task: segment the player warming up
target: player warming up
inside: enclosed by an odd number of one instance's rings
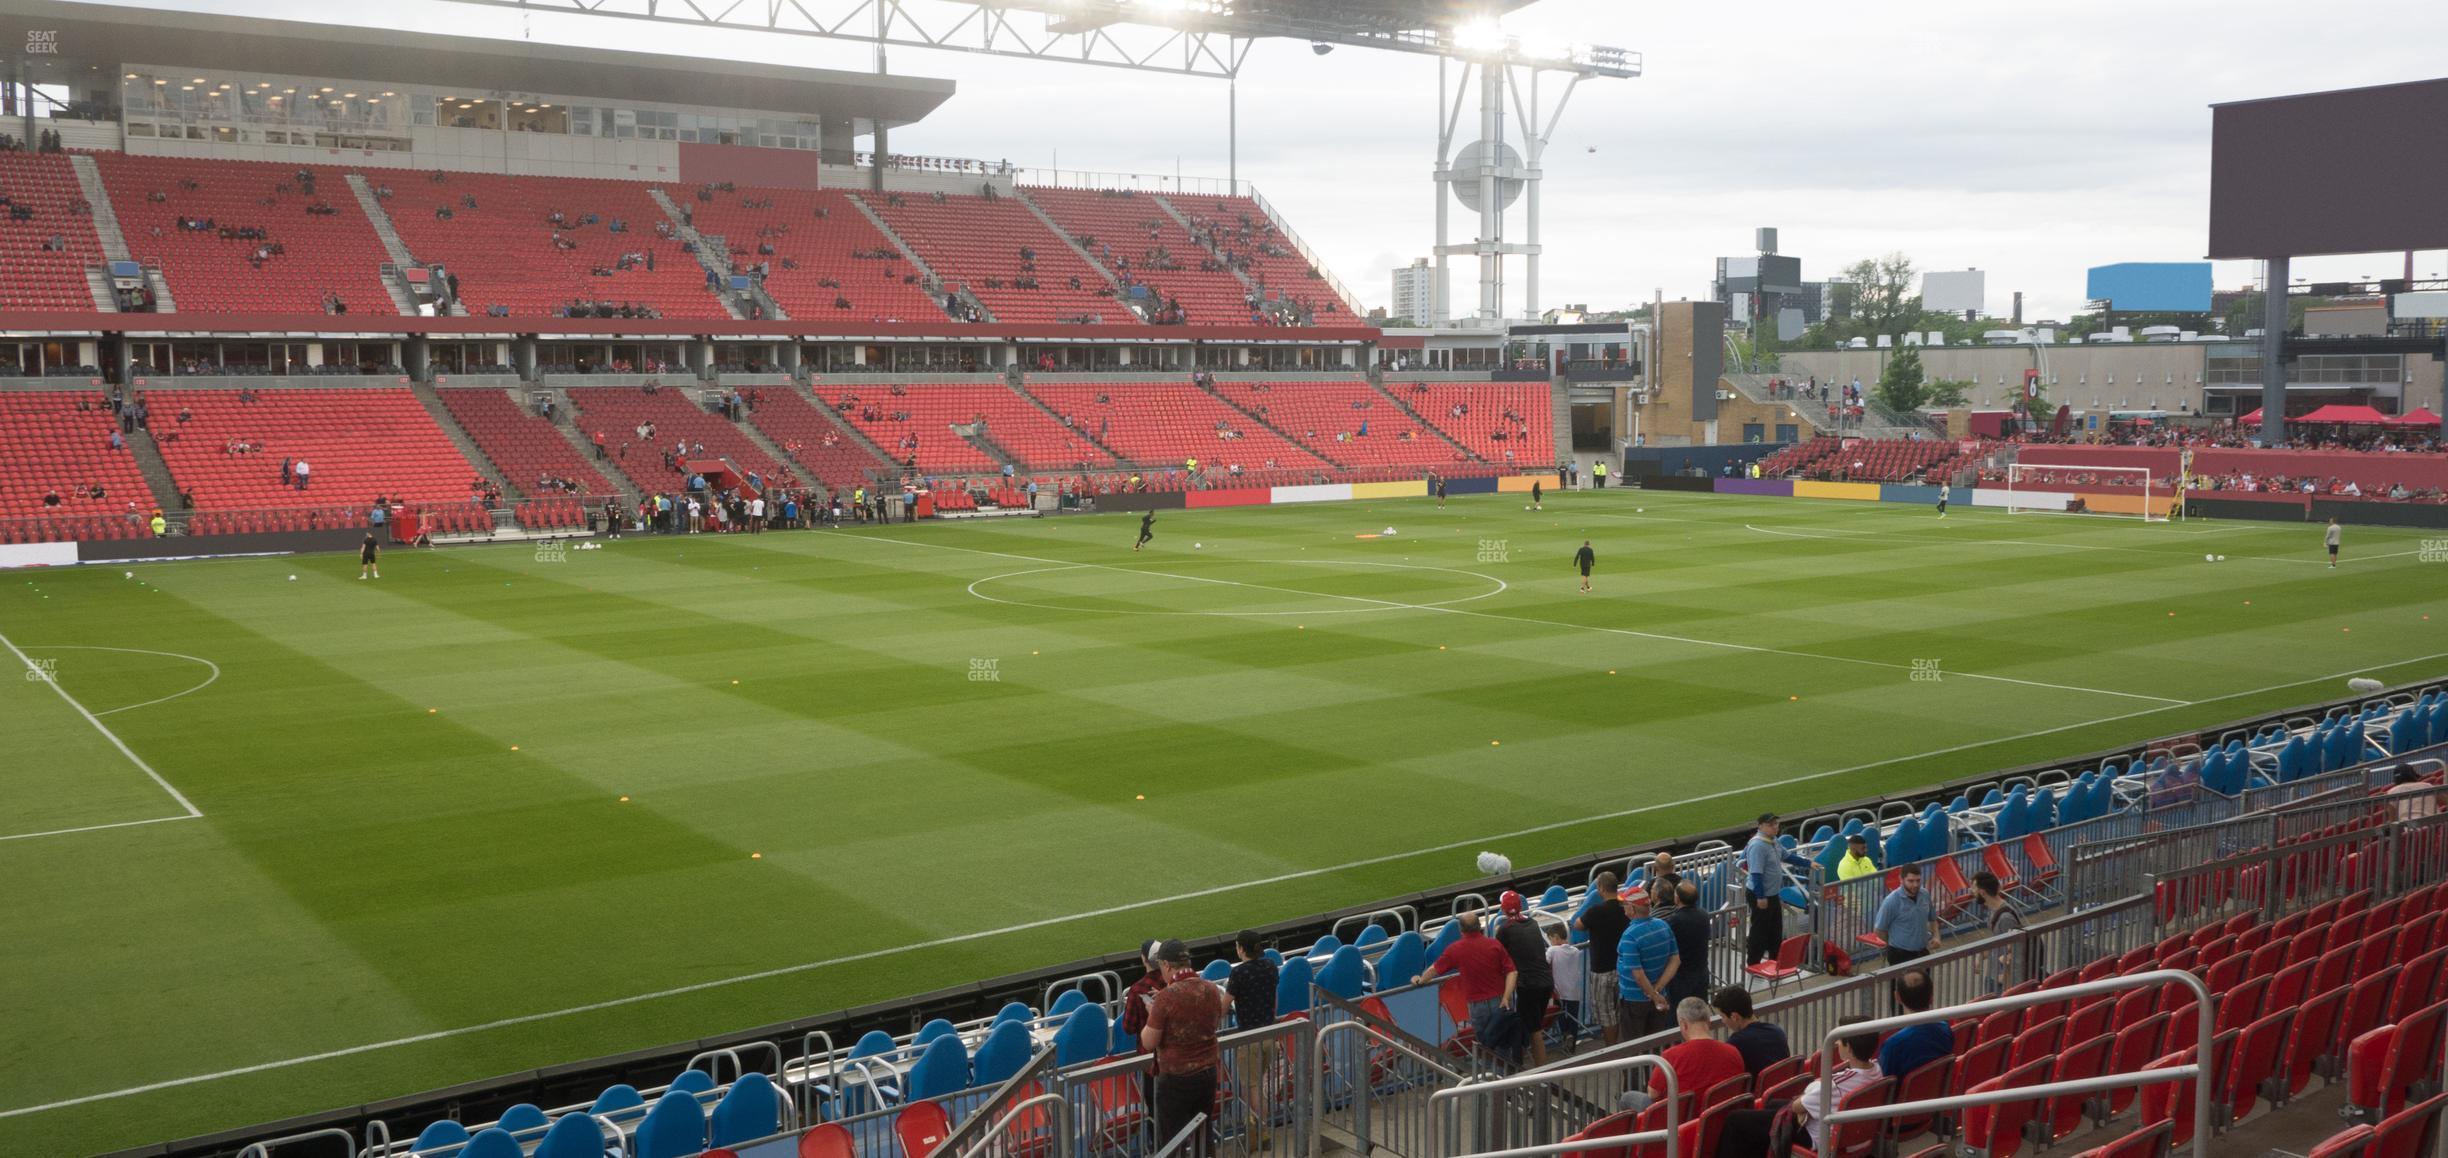
[[[1594,567],[1595,556],[1590,542],[1586,539],[1574,556],[1574,564],[1580,574],[1580,591],[1587,594],[1591,591],[1591,574]]]
[[[1533,502],[1530,509],[1537,510],[1543,510],[1543,489],[1540,482],[1534,480],[1532,490]]]
[[[1947,514],[1948,505],[1951,494],[1951,487],[1948,483],[1942,482],[1939,488],[1937,503],[1937,517],[1943,520]]]
[[[1154,513],[1150,511],[1143,513],[1142,520],[1138,536],[1133,548],[1135,552],[1140,550],[1153,539],[1152,527],[1154,520]]]
[[[360,553],[361,568],[360,579],[379,579],[378,559],[379,546],[374,535],[369,531],[361,542]]]
[[[1435,488],[1435,494],[1439,510],[1446,507],[1447,494],[1447,484],[1444,476],[1440,475],[1436,477]]]
[[[2329,567],[2333,569],[2337,568],[2342,536],[2342,531],[2337,519],[2332,517],[2325,528],[2324,541],[2329,562]]]

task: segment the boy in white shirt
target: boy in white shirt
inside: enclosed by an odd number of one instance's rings
[[[1585,991],[1585,974],[1583,950],[1569,943],[1569,932],[1561,925],[1550,924],[1545,930],[1549,945],[1546,956],[1551,972],[1556,1000],[1573,1022],[1573,1031],[1576,1036],[1581,1026],[1586,1024],[1583,1002]]]

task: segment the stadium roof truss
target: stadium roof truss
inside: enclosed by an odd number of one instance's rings
[[[1639,53],[1601,46],[1538,43],[1502,34],[1492,21],[1535,0],[1028,0],[1014,3],[991,0],[446,0],[489,7],[773,33],[896,47],[972,53],[1224,79],[1236,77],[1255,41],[1270,38],[1308,41],[1322,50],[1350,46],[1566,72],[1579,76],[1627,78],[1641,74]]]

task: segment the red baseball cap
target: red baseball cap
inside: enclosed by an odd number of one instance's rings
[[[1508,916],[1518,916],[1525,908],[1525,899],[1519,892],[1508,890],[1499,897],[1499,906],[1501,911]]]

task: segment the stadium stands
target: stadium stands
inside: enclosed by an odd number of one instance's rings
[[[671,224],[644,182],[454,173],[437,182],[433,174],[395,170],[364,170],[368,182],[393,190],[385,208],[403,242],[420,263],[442,266],[458,280],[456,293],[470,315],[485,315],[500,306],[512,317],[559,316],[575,302],[642,305],[669,319],[729,318],[720,298],[708,291],[706,269],[675,239],[659,235],[655,226]]]
[[[108,446],[119,426],[98,391],[0,392],[0,464],[0,532],[14,541],[127,537],[143,527],[129,518],[131,509],[148,518],[156,504],[131,451]]]
[[[1417,422],[1363,380],[1297,382],[1265,382],[1219,381],[1214,388],[1225,398],[1260,417],[1303,446],[1346,467],[1405,466],[1444,468],[1465,460],[1464,454]]]
[[[984,422],[983,439],[1015,458],[1022,469],[1059,471],[1110,468],[1116,461],[1086,438],[1073,433],[1001,382],[977,384],[911,384],[879,390],[834,386],[829,392],[836,407],[847,397],[858,400],[842,413],[898,462],[915,452],[920,469],[927,474],[996,473],[1002,465],[973,441],[950,430],[949,425]]]
[[[737,271],[763,262],[769,266],[762,285],[790,317],[818,322],[861,321],[936,321],[946,316],[940,302],[917,282],[918,273],[885,236],[839,191],[738,186],[735,190],[665,186],[673,201],[689,210],[701,235],[722,237]]]
[[[82,311],[95,308],[85,275],[86,269],[104,261],[89,206],[85,206],[70,159],[66,155],[0,151],[0,218],[0,309]]]
[[[1023,193],[1106,267],[1147,286],[1162,299],[1178,300],[1188,325],[1237,325],[1249,322],[1251,290],[1168,212],[1154,195],[1125,190],[1083,190],[1046,187],[1023,189]]]
[[[830,489],[841,490],[873,483],[892,469],[823,414],[796,390],[774,389],[761,391],[761,398],[750,412],[749,423]]]
[[[1266,291],[1277,293],[1310,311],[1314,324],[1343,324],[1358,316],[1353,304],[1339,299],[1328,282],[1291,245],[1252,198],[1173,195],[1170,200],[1191,223],[1193,234],[1209,241],[1216,251],[1248,273]]]
[[[665,467],[662,451],[685,443],[694,456],[702,446],[702,456],[726,459],[738,470],[758,475],[768,487],[794,488],[802,484],[797,472],[773,459],[729,421],[700,407],[681,390],[614,387],[571,388],[567,396],[578,410],[577,427],[587,437],[601,430],[609,443],[636,439],[635,428],[642,422],[654,423],[656,448],[633,448],[622,464],[625,472],[647,489],[679,491],[686,480],[686,472],[677,466]]]
[[[1187,458],[1197,458],[1207,469],[1228,469],[1236,464],[1246,471],[1329,467],[1323,459],[1257,423],[1214,396],[1177,382],[1141,382],[1088,385],[1031,384],[1028,393],[1138,466],[1176,468]]]
[[[862,195],[867,204],[946,282],[967,287],[1002,323],[1039,325],[1075,323],[1092,318],[1105,325],[1138,325],[1140,319],[1114,297],[1111,284],[1020,202],[1009,198],[912,194]]]
[[[159,263],[180,313],[324,314],[333,295],[352,313],[398,315],[379,273],[388,256],[338,167],[103,153],[94,155],[130,253],[140,261]]]
[[[1555,464],[1553,401],[1547,384],[1493,383],[1432,384],[1389,382],[1387,388],[1426,420],[1487,461],[1543,468]]]
[[[344,390],[154,390],[147,393],[153,435],[176,483],[200,512],[338,504],[361,509],[378,495],[417,503],[466,502],[476,471],[407,388]],[[312,468],[304,490],[282,481],[283,462],[304,459]]]
[[[575,449],[552,422],[530,412],[503,389],[469,388],[437,391],[448,413],[514,489],[532,498],[544,498],[561,489],[547,484],[549,479],[573,483],[579,496],[603,496],[617,493],[617,488]],[[636,440],[616,431],[607,435],[607,446],[616,452],[627,445],[628,449],[621,457],[654,455],[652,448],[628,446]]]

